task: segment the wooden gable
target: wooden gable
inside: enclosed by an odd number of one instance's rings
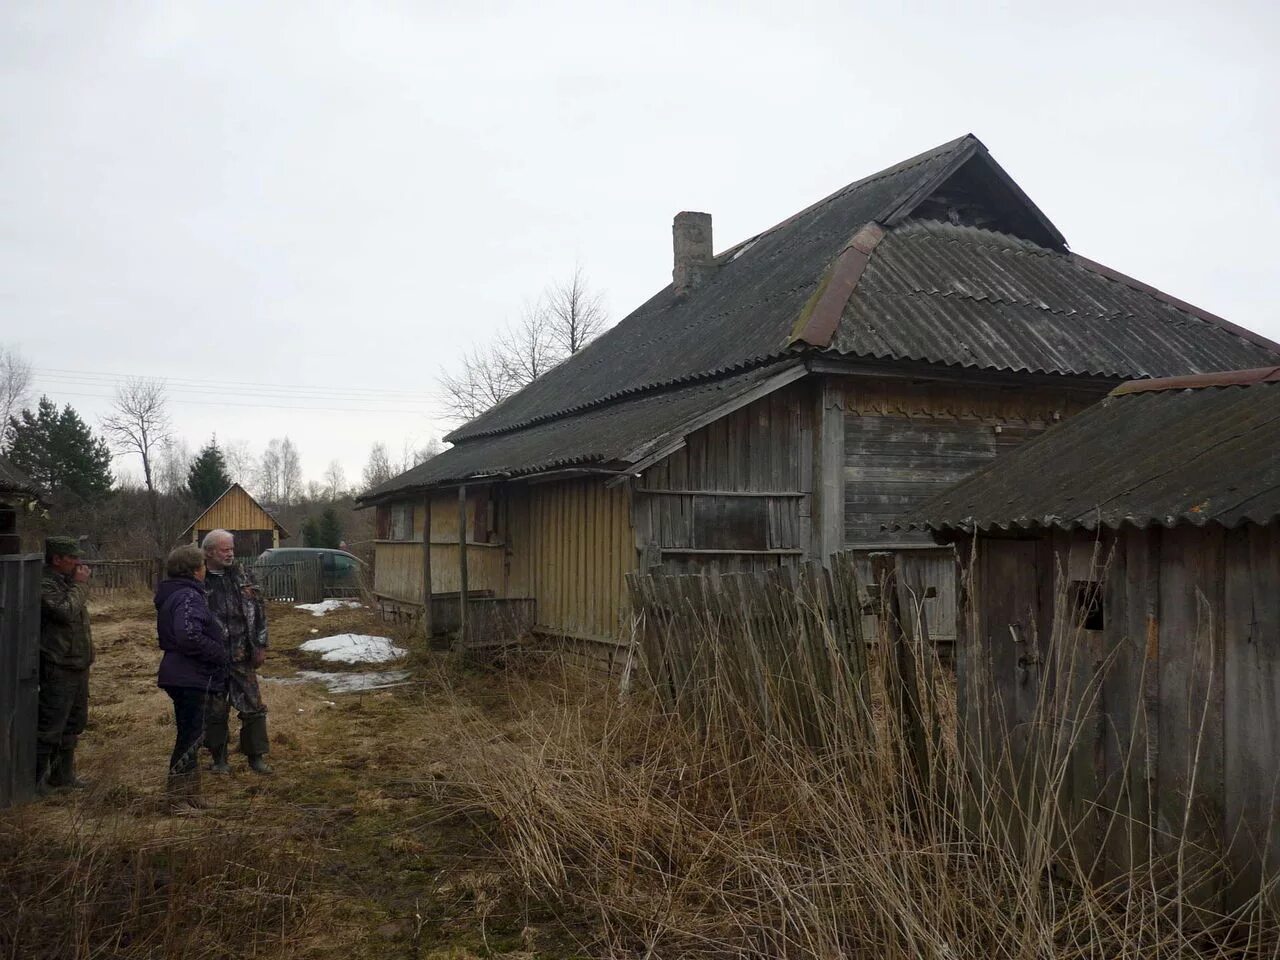
[[[184,537],[196,533],[217,529],[232,531],[247,531],[251,530],[270,531],[278,530],[282,538],[289,536],[288,532],[238,483],[230,487],[186,529]]]

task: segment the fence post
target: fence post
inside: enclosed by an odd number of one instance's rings
[[[913,811],[919,810],[919,791],[927,791],[929,782],[928,753],[925,728],[919,697],[919,686],[915,656],[910,640],[904,632],[895,555],[890,552],[875,552],[870,554],[873,577],[879,587],[881,624],[889,644],[886,667],[890,680],[890,704],[900,721],[907,762],[910,768],[908,782],[914,785],[914,790],[909,790],[908,803]]]
[[[432,498],[429,491],[424,496],[424,510],[422,548],[423,580],[423,627],[426,640],[429,644],[433,636],[432,603],[431,546],[430,547]]]

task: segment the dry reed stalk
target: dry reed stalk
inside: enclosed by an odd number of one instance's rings
[[[1015,736],[1027,749],[1015,754],[1003,704],[991,697],[981,729],[958,734],[954,682],[928,648],[914,645],[917,702],[930,727],[926,778],[907,765],[902,714],[892,708],[901,678],[882,634],[871,652],[849,638],[863,613],[861,594],[836,571],[834,582],[778,577],[762,585],[712,581],[644,583],[647,625],[658,628],[644,642],[652,685],[620,700],[577,682],[557,698],[522,697],[524,742],[511,740],[481,717],[459,731],[461,803],[490,811],[501,823],[500,852],[530,891],[596,915],[601,955],[671,957],[926,957],[949,958],[1277,956],[1280,926],[1261,895],[1229,915],[1187,910],[1186,893],[1211,878],[1222,862],[1179,836],[1175,871],[1158,857],[1141,858],[1119,876],[1096,880],[1097,864],[1074,856],[1075,817],[1058,802],[1086,730],[1095,718],[1103,668],[1086,675],[1079,630],[1028,640],[1053,662],[1035,691],[1035,715]],[[1129,832],[1129,850],[1146,843],[1136,820],[1095,809],[1107,832]],[[978,669],[970,697],[988,696]]]

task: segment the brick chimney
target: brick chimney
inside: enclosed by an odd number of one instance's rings
[[[677,295],[682,296],[699,287],[715,273],[712,242],[712,219],[711,214],[687,211],[676,214],[673,223],[673,245],[674,253],[673,286]]]

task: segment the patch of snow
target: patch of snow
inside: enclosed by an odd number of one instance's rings
[[[337,673],[314,671],[301,671],[292,677],[263,677],[263,681],[289,686],[312,682],[323,684],[331,694],[363,692],[397,684],[410,678],[410,671],[402,670],[348,673]],[[330,707],[338,706],[334,701],[324,700],[322,703]]]
[[[327,599],[321,602],[305,604],[295,604],[295,608],[308,611],[314,616],[321,617],[330,612],[342,609],[360,608],[363,604],[353,600]]]
[[[404,657],[408,651],[394,645],[389,638],[352,634],[342,634],[335,636],[307,640],[299,647],[302,651],[322,654],[322,659],[329,662],[354,663],[380,663]]]

